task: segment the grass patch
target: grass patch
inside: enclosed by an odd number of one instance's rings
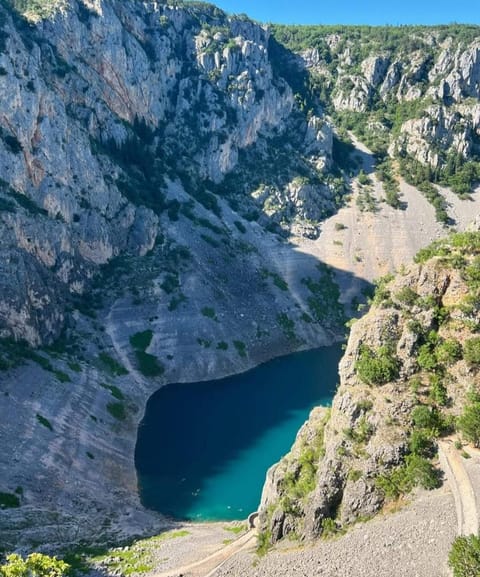
[[[224,526],[223,529],[232,533],[236,535],[238,535],[246,530],[246,529],[245,525],[241,524],[243,525],[228,526]]]
[[[98,551],[87,552],[86,559],[87,563],[84,562],[86,556],[78,552],[74,552],[74,559],[82,558],[80,569],[90,570],[92,564],[102,564],[102,572],[106,567],[108,574],[119,574],[125,576],[151,571],[154,567],[154,558],[155,550],[163,543],[170,540],[183,538],[191,534],[188,530],[180,530],[167,532],[150,538],[138,540],[130,546],[105,550],[100,553]]]

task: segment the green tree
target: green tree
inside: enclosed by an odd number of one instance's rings
[[[460,536],[455,539],[449,554],[448,562],[453,571],[454,577],[478,577],[480,574],[480,536],[470,535],[468,536]]]
[[[399,366],[399,362],[394,353],[391,347],[383,346],[374,351],[364,344],[360,350],[360,354],[355,366],[355,368],[360,379],[367,384],[375,384],[379,385],[384,384],[393,380],[398,376]]]
[[[470,442],[476,447],[480,447],[480,395],[475,392],[469,392],[468,399],[462,414],[457,420],[457,427],[460,431],[465,439]]]
[[[6,557],[6,563],[0,566],[0,577],[63,577],[70,567],[67,563],[54,557],[50,557],[40,553],[33,553],[24,559],[19,554],[11,554]]]

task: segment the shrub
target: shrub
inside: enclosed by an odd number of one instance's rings
[[[36,416],[37,421],[42,425],[47,428],[51,431],[53,431],[53,427],[48,419],[37,413]]]
[[[217,319],[216,313],[214,308],[210,307],[203,307],[201,310],[202,315],[208,318],[215,320]]]
[[[455,539],[449,553],[448,564],[453,571],[454,577],[478,577],[480,574],[480,537],[475,535],[460,536]]]
[[[364,345],[360,348],[360,355],[355,365],[355,369],[360,379],[367,384],[373,384],[380,385],[391,381],[398,376],[399,366],[399,361],[394,355],[391,347],[383,346],[375,351]]]
[[[476,393],[470,392],[462,414],[457,420],[457,427],[467,441],[471,442],[476,447],[480,447],[480,396]]]
[[[434,445],[433,441],[431,437],[426,431],[414,429],[411,434],[409,441],[409,449],[412,454],[424,457],[429,457],[433,455],[434,449]]]
[[[480,365],[480,337],[474,337],[465,341],[464,348],[464,358],[469,365]]]
[[[443,425],[441,417],[435,408],[424,405],[418,405],[412,412],[412,419],[415,427],[429,431],[435,436],[441,430]]]
[[[123,403],[119,402],[113,402],[107,404],[107,410],[112,416],[113,417],[118,420],[125,420],[126,416],[126,412]]]
[[[153,336],[153,332],[151,330],[147,330],[142,332],[138,332],[130,336],[129,341],[133,348],[145,351],[150,344]]]
[[[406,286],[401,289],[395,295],[396,300],[403,304],[407,306],[413,306],[417,301],[419,297],[417,293],[409,286]]]
[[[446,406],[449,400],[447,390],[440,376],[433,373],[430,377],[430,398],[436,403],[441,406]]]
[[[450,339],[443,342],[436,347],[435,354],[439,362],[449,365],[462,358],[462,347],[460,343],[456,340]]]
[[[397,468],[386,474],[377,477],[376,482],[377,487],[383,491],[386,497],[395,499],[402,495],[409,493],[416,485],[429,490],[439,487],[441,483],[440,474],[426,458],[413,454],[406,457],[405,464]]]
[[[128,370],[122,365],[105,352],[101,352],[99,356],[100,361],[107,367],[110,373],[114,376],[120,376],[128,374]]]
[[[165,369],[161,362],[159,361],[157,357],[151,354],[145,352],[141,350],[136,350],[135,353],[137,359],[138,367],[140,371],[144,376],[149,377],[159,377],[164,373]]]
[[[18,496],[12,493],[8,493],[0,492],[0,508],[16,508],[20,507],[20,500]],[[1,567],[0,569],[0,576],[1,574]]]
[[[245,357],[247,356],[246,351],[246,346],[244,342],[235,340],[234,339],[233,344],[237,351],[240,357]]]
[[[0,566],[0,577],[61,577],[71,568],[68,564],[61,560],[57,560],[56,557],[50,557],[46,555],[38,553],[33,553],[24,559],[19,554],[11,554],[6,557],[6,562]]]

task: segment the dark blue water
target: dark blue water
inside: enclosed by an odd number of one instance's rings
[[[227,520],[244,519],[251,512],[257,509],[267,469],[289,450],[300,427],[314,406],[330,404],[338,379],[338,363],[341,356],[341,345],[337,345],[315,350],[298,353],[272,360],[247,372],[219,380],[166,386],[155,393],[148,402],[145,416],[139,428],[135,457],[141,500],[145,506],[180,519],[202,520]]]

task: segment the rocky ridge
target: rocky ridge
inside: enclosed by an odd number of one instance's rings
[[[428,466],[414,459],[433,456],[434,436],[451,430],[453,417],[462,412],[466,396],[472,386],[478,393],[479,381],[478,366],[471,353],[478,342],[475,332],[479,319],[476,303],[478,288],[475,273],[478,262],[478,233],[464,233],[436,243],[419,254],[416,264],[378,285],[372,308],[368,314],[353,324],[345,354],[340,364],[340,384],[334,399],[329,420],[319,425],[318,414],[314,413],[301,432],[291,453],[269,471],[262,498],[261,511],[266,539],[273,542],[290,533],[309,539],[374,516],[392,496],[391,485],[401,484],[397,472],[412,467],[413,483],[420,482],[420,469],[426,472]],[[421,437],[424,445],[421,451],[416,444]]]
[[[431,170],[421,175],[428,180],[448,179],[455,172],[452,163],[462,164],[478,159],[479,115],[479,100],[480,48],[477,28],[451,26],[402,28],[334,27],[278,27],[274,28],[274,37],[297,53],[297,66],[308,71],[313,81],[312,89],[321,95],[324,106],[338,122],[352,129],[378,152],[402,159],[410,159]],[[458,192],[468,192],[471,179],[464,175],[464,188],[458,186]]]

